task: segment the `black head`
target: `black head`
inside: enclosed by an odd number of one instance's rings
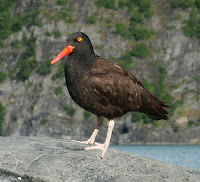
[[[72,52],[77,53],[82,55],[90,53],[93,53],[94,55],[94,52],[92,44],[88,36],[85,34],[81,32],[77,32],[70,34],[67,40],[67,44],[72,46],[76,46],[75,47]]]
[[[91,57],[89,56],[94,55],[94,52],[93,47],[89,38],[87,35],[81,32],[76,32],[69,35],[67,41],[67,47],[60,52],[54,59],[51,63],[52,64],[56,63],[57,62],[63,58],[68,55],[73,55],[73,54],[78,56],[85,57]]]

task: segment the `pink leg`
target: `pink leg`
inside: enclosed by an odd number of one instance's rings
[[[98,117],[97,125],[93,132],[91,136],[88,140],[84,141],[80,141],[72,140],[71,141],[79,143],[88,144],[89,144],[93,145],[96,137],[98,133],[99,129],[101,126],[103,122],[103,118],[102,117]]]
[[[108,125],[108,129],[106,138],[104,144],[100,144],[95,142],[94,144],[97,146],[86,147],[85,150],[99,149],[102,150],[101,157],[102,158],[103,158],[105,154],[110,143],[110,141],[111,137],[115,122],[113,121],[115,120],[109,120]]]

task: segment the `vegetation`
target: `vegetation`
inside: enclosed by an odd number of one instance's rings
[[[136,41],[147,39],[149,39],[154,33],[154,31],[150,31],[144,28],[133,28],[132,30],[132,34]]]
[[[116,30],[112,32],[115,34],[118,34],[127,39],[133,38],[130,36],[132,36],[130,31],[129,30],[126,26],[126,25],[121,22],[120,22],[116,24]]]
[[[35,107],[38,101],[36,98],[31,105],[31,106],[32,111]],[[31,82],[31,84],[32,84],[32,83]]]
[[[0,137],[3,133],[3,129],[4,117],[6,112],[6,108],[0,103]]]
[[[131,39],[133,38],[137,41],[141,40],[148,39],[155,33],[154,31],[150,31],[144,28],[137,28],[134,26],[128,27],[124,24],[122,22],[118,22],[120,23],[117,23],[115,27],[116,29],[117,30],[113,31],[114,34],[118,34],[127,39]]]
[[[61,20],[65,20],[67,18],[68,14],[66,9],[64,8],[60,8],[62,9],[58,12],[56,17],[53,17],[53,19],[58,20],[56,19]]]
[[[65,106],[64,109],[68,115],[72,117],[73,116],[75,115],[76,111],[77,110],[73,107],[69,106]]]
[[[127,52],[121,56],[118,62],[119,65],[123,67],[123,68],[128,70],[132,68],[134,64],[134,61],[132,57],[131,52]]]
[[[14,2],[13,0],[1,0],[0,3],[0,40],[4,40],[7,39],[8,36],[14,32],[15,32],[21,29],[23,25],[23,20],[19,18],[10,16],[11,10],[13,6]]]
[[[66,22],[71,24],[75,22],[75,20],[70,16],[68,16],[68,19],[67,17]]]
[[[33,69],[34,70],[36,68],[37,64],[35,58],[35,42],[36,38],[33,36],[33,32],[28,40],[25,34],[23,38],[23,43],[26,47],[26,48],[25,52],[21,55],[20,59],[17,63],[17,68],[18,68],[16,72],[16,79],[19,81],[24,81],[28,79]]]
[[[15,40],[11,42],[11,46],[16,49],[19,49],[20,47],[19,41]]]
[[[200,1],[198,0],[194,0],[194,3],[197,9],[200,10]]]
[[[151,0],[133,0],[135,1],[129,0],[128,3],[128,7],[130,11],[136,8],[134,7],[137,6],[140,13],[142,13],[144,17],[149,18],[153,15],[153,13],[151,9]]]
[[[133,47],[133,48],[131,52],[132,55],[139,58],[146,58],[150,55],[151,51],[147,44],[145,43],[139,43],[137,44]]]
[[[53,31],[53,34],[55,38],[57,38],[61,37],[62,33],[61,35],[61,32],[57,29]]]
[[[47,30],[45,33],[46,36],[51,36],[53,34],[51,33]]]
[[[181,20],[182,16],[179,14],[173,17],[172,16],[172,20]]]
[[[137,25],[137,24],[145,22],[144,21],[144,15],[137,10],[133,10],[132,15],[130,19],[130,25],[133,26]]]
[[[32,26],[32,25],[41,27],[42,26],[42,22],[40,18],[39,17],[40,13],[40,9],[39,8],[41,4],[41,1],[37,0],[39,1],[35,1],[34,4],[34,9],[31,9],[31,11],[24,15],[24,22],[26,23],[27,27]],[[33,6],[33,1],[31,1],[30,5]]]
[[[132,115],[132,122],[138,122],[146,124],[150,123],[154,123],[154,120],[149,117],[146,115],[142,113],[137,112],[133,112]]]
[[[74,23],[74,21],[75,21],[73,17],[75,16],[71,10],[70,9],[66,9],[66,7],[62,6],[61,5],[61,9],[56,13],[56,16],[55,14],[49,18],[55,21],[62,20],[66,22],[67,23]]]
[[[48,121],[48,119],[47,118],[43,118],[40,123],[42,124],[40,125],[45,125]]]
[[[55,94],[58,95],[62,93],[62,88],[63,87],[59,86],[55,88],[54,91]]]
[[[120,0],[118,1],[113,1],[113,6],[109,6],[111,10],[112,9],[116,10],[118,9],[122,9],[126,7],[128,8],[129,12],[131,15],[128,25],[123,24],[125,23],[120,22],[116,24],[115,29],[116,27],[115,31],[113,31],[114,34],[118,34],[125,38],[129,40],[131,39],[135,39],[136,41],[149,39],[155,32],[154,31],[150,31],[144,28],[144,22],[145,18],[150,18],[153,14],[152,10],[151,9],[151,1],[149,0],[131,0],[123,1],[125,0]],[[96,6],[98,3],[98,7],[105,7],[104,1],[96,1]],[[107,1],[110,3],[111,3],[111,1]]]
[[[95,0],[95,4],[98,8],[102,8],[103,7],[109,9],[117,10],[118,9],[122,9],[126,7],[128,8],[131,13],[137,6],[138,11],[144,15],[146,17],[150,17],[152,15],[151,6],[151,1],[149,0],[126,0],[128,1],[120,0],[111,0],[107,1],[101,0]]]
[[[186,36],[191,37],[189,38],[195,37],[199,39],[200,39],[200,18],[199,14],[200,10],[200,1],[198,0],[173,0],[171,3],[171,7],[174,8],[180,8],[184,9],[189,8],[189,7],[193,9],[190,12],[189,19],[188,19],[182,23],[186,24],[182,27],[182,30]]]
[[[196,81],[200,81],[200,75],[197,75],[192,78]]]
[[[188,121],[188,126],[190,127],[194,125],[198,126],[198,125],[195,121],[191,120]]]
[[[196,37],[200,39],[200,18],[197,13],[196,11],[191,11],[190,14],[189,19],[185,21],[185,26],[182,27],[182,30],[186,36],[191,37]]]
[[[7,77],[7,73],[3,72],[0,72],[0,83],[1,83],[5,81]]]
[[[57,4],[60,5],[67,5],[68,4],[68,0],[57,0]]]
[[[39,74],[44,76],[51,73],[51,68],[50,59],[48,59],[48,60],[43,63],[42,63],[38,66],[37,71]]]
[[[187,7],[192,7],[194,4],[194,0],[173,0],[171,3],[171,7],[174,8],[179,8],[177,7],[184,9],[189,8]]]
[[[111,0],[107,1],[103,0],[95,0],[95,5],[99,8],[104,7],[105,8],[112,9],[116,9],[117,8],[117,4],[116,0]]]
[[[16,77],[18,81],[24,81],[28,79],[29,79],[32,69],[36,68],[36,64],[35,60],[28,59],[30,60],[24,60],[26,61],[22,60],[18,61],[17,66],[19,68],[19,72],[18,70]]]
[[[93,15],[89,17],[88,18],[88,23],[92,24],[96,23],[98,19],[97,15]]]
[[[14,0],[1,0],[0,3],[0,43],[1,47],[3,44],[3,40],[7,39],[9,35],[20,30],[25,25],[29,26],[33,25],[42,27],[42,21],[38,18],[40,13],[39,6],[40,6],[40,2],[38,0],[34,5],[34,11],[30,11],[22,15],[19,15],[11,16],[11,11],[15,2]]]
[[[56,79],[60,79],[64,78],[64,62],[60,62],[59,64],[58,62],[59,66],[56,73],[52,76],[52,80],[55,81]]]
[[[92,116],[92,113],[86,110],[84,110],[83,114],[84,118],[88,118]]]
[[[125,69],[128,70],[132,68],[134,64],[133,56],[132,56],[130,51],[127,52],[123,54],[122,55],[121,57],[117,59],[117,58],[111,56],[110,59],[116,62]]]
[[[173,132],[177,133],[178,131],[179,133],[179,126],[178,126],[174,124],[172,124],[172,128]]]

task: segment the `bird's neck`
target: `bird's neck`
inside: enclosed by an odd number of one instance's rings
[[[82,67],[86,66],[86,67],[94,61],[94,57],[96,56],[94,52],[90,52],[81,54],[82,53],[75,53],[77,52],[74,53],[69,55],[67,59],[70,63],[71,62],[79,64],[80,68],[82,65]]]
[[[72,85],[77,83],[82,77],[88,73],[92,65],[92,64],[95,60],[96,55],[94,53],[89,55],[83,54],[83,55],[75,53],[69,55],[65,63],[65,72],[66,84],[69,85],[69,84]]]

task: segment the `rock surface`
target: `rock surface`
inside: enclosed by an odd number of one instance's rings
[[[126,153],[111,149],[109,149],[104,159],[100,159],[100,151],[83,151],[84,145],[75,143],[65,140],[49,138],[29,138],[25,137],[15,138],[2,138],[0,140],[0,181],[9,182],[19,182],[23,181],[28,182],[60,182],[64,181],[75,182],[83,181],[102,182],[114,181],[121,182],[119,181],[128,182],[161,182],[185,182],[183,181],[192,182],[196,182],[200,181],[200,171],[192,169],[157,161],[152,159],[131,154]]]
[[[94,4],[95,0],[68,0],[67,5],[58,5],[56,0],[40,1],[25,0],[21,1],[15,1],[12,11],[12,16],[23,15],[27,12],[31,12],[40,4],[39,8],[35,14],[38,14],[38,20],[42,21],[43,26],[38,26],[35,24],[28,26],[24,25],[20,31],[13,34],[4,42],[5,46],[0,49],[0,72],[4,72],[8,74],[7,78],[4,82],[0,83],[0,102],[6,109],[2,132],[2,136],[47,136],[67,139],[71,137],[78,139],[82,137],[88,138],[96,124],[96,117],[92,116],[84,117],[84,110],[77,106],[70,97],[65,85],[64,72],[60,77],[55,80],[52,79],[62,65],[64,60],[51,67],[48,74],[44,75],[38,72],[38,67],[51,61],[66,45],[66,41],[68,34],[76,31],[82,31],[88,34],[94,46],[95,53],[108,59],[112,57],[119,58],[128,51],[130,51],[136,43],[132,40],[128,40],[121,36],[114,34],[116,23],[121,22],[125,24],[130,24],[129,18],[131,14],[125,9],[114,10],[105,8],[99,8]],[[134,57],[134,67],[130,70],[140,81],[147,80],[151,83],[157,83],[158,73],[156,66],[157,60],[167,71],[166,85],[169,85],[169,93],[174,96],[175,100],[181,99],[185,103],[176,109],[174,116],[167,122],[160,122],[155,125],[145,125],[140,122],[132,123],[132,112],[123,117],[116,119],[115,132],[112,137],[113,143],[127,144],[128,143],[151,143],[156,142],[171,143],[200,144],[200,138],[200,63],[199,59],[200,55],[200,40],[195,38],[189,38],[184,35],[181,28],[189,15],[189,10],[174,9],[169,7],[171,1],[155,0],[151,0],[154,11],[154,15],[145,21],[145,28],[157,32],[153,37],[144,41],[151,47],[152,53],[147,59]],[[35,51],[30,59],[32,60],[34,56],[37,63],[37,68],[31,69],[31,73],[28,79],[24,81],[16,80],[16,73],[19,69],[19,61],[24,60],[24,63],[28,61],[21,58],[26,52],[27,46],[23,41],[25,35],[29,41],[32,33],[34,34],[35,38],[31,45],[34,44]],[[55,19],[60,13],[62,9],[75,20],[73,23],[66,23],[66,16],[59,20]],[[189,125],[174,125],[175,121],[182,117],[187,117]],[[97,15],[98,21],[92,24],[88,23],[88,18],[93,15]],[[73,110],[74,108],[74,113],[66,112],[67,107]],[[57,95],[55,92],[58,88],[63,91]],[[56,37],[55,32],[60,32],[60,36]],[[13,43],[18,43],[18,46],[13,46]],[[178,21],[177,16],[182,17]]]

